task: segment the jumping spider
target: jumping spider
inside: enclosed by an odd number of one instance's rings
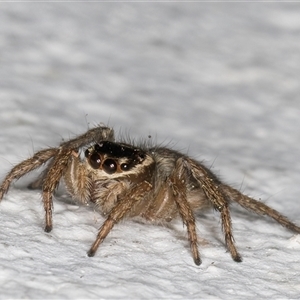
[[[0,187],[0,201],[8,190],[11,183],[31,171],[45,164],[45,169],[37,179],[28,186],[33,189],[42,189],[42,195],[45,212],[45,232],[51,232],[52,226],[53,194],[62,178],[69,193],[82,203],[93,202],[106,219],[100,228],[96,239],[88,252],[88,256],[94,256],[98,248],[115,224],[125,217],[140,217],[151,222],[169,222],[179,214],[187,227],[188,237],[195,265],[200,265],[201,261],[198,249],[198,240],[195,221],[195,212],[208,208],[212,208],[220,212],[222,227],[224,233],[226,246],[229,250],[234,261],[238,262],[242,260],[235,246],[232,230],[229,206],[230,202],[235,202],[247,209],[261,215],[267,215],[282,225],[295,232],[300,234],[300,228],[278,212],[264,204],[243,194],[237,190],[223,183],[208,169],[198,162],[178,152],[162,147],[135,146],[121,142],[115,142],[113,129],[104,126],[100,126],[88,131],[84,134],[61,144],[58,148],[50,148],[39,151],[30,158],[18,164],[8,173]]]

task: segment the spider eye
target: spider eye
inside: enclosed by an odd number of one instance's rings
[[[90,155],[90,153],[89,149],[86,149],[85,152],[85,156],[87,159]]]
[[[124,164],[120,164],[122,165],[120,166],[122,171],[128,171],[129,169],[129,165],[125,163],[122,163]]]
[[[99,144],[95,144],[94,147],[94,148],[96,152],[100,152],[101,151],[101,147],[103,146],[102,142],[99,146]]]
[[[92,168],[97,169],[100,167],[101,163],[101,159],[99,154],[94,152],[91,156],[90,154],[89,161],[89,162]]]
[[[103,163],[102,168],[103,166],[103,169],[106,173],[111,174],[115,173],[117,169],[117,163],[112,159],[106,159]]]

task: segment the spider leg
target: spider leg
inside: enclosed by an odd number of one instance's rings
[[[96,143],[104,140],[113,141],[114,139],[114,130],[111,128],[102,126],[98,126],[89,130],[85,133],[81,135],[67,141],[60,144],[60,148],[61,147],[65,149],[77,149],[87,145],[91,143]]]
[[[42,194],[45,212],[45,222],[46,220],[45,231],[49,233],[52,229],[52,215],[53,203],[52,196],[54,191],[57,187],[62,176],[68,164],[70,156],[72,155],[73,151],[72,149],[66,149],[60,148],[58,154],[54,157],[48,172],[47,173],[44,178],[42,188]]]
[[[29,184],[28,184],[27,188],[31,190],[42,189],[43,183],[46,176],[51,166],[51,163],[48,163],[47,167],[43,170],[41,174],[32,182]]]
[[[30,159],[25,160],[14,167],[7,175],[3,181],[1,186],[0,187],[0,200],[2,199],[4,195],[8,190],[13,180],[17,180],[18,179],[27,173],[39,167],[50,159],[58,153],[58,149],[54,148],[50,148],[48,149],[42,150],[34,154],[33,157],[29,158]]]
[[[52,200],[52,195],[60,180],[68,164],[70,155],[78,152],[78,149],[86,145],[104,140],[114,140],[114,132],[111,128],[103,126],[99,126],[89,130],[85,133],[68,141],[61,143],[60,147],[42,150],[34,154],[33,157],[22,162],[17,165],[8,173],[0,187],[0,201],[7,192],[12,181],[18,179],[27,173],[37,168],[48,161],[49,159],[54,158],[38,179],[31,183],[28,187],[33,189],[42,187],[43,193],[43,198],[46,220],[45,231],[50,232],[52,229],[52,209],[53,205]]]
[[[222,188],[219,187],[223,184],[206,168],[190,159],[186,159],[188,164],[190,165],[190,169],[193,176],[199,183],[205,194],[207,198],[212,204],[216,210],[220,211],[222,223],[222,227],[225,237],[225,241],[226,245],[229,250],[234,261],[239,262],[243,261],[236,248],[232,232],[232,227],[230,214],[229,207],[229,203],[227,194],[223,192]]]
[[[112,128],[101,126],[96,127],[89,130],[83,134],[65,142],[61,143],[59,149],[58,147],[58,152],[60,148],[65,149],[72,149],[76,152],[77,152],[79,148],[83,147],[92,143],[101,142],[99,141],[106,140],[113,141],[114,139],[114,132]],[[38,178],[29,184],[28,187],[30,189],[42,189],[43,183],[46,176],[52,166],[51,162]]]
[[[195,218],[192,210],[187,200],[186,191],[186,186],[185,184],[188,179],[185,165],[182,158],[179,158],[176,163],[176,165],[174,170],[169,178],[171,187],[173,191],[174,199],[176,203],[179,213],[184,223],[187,227],[189,242],[190,240],[190,245],[194,261],[196,265],[201,265],[201,260],[198,248],[198,242],[196,229]]]
[[[228,198],[237,203],[246,209],[250,210],[255,213],[261,215],[266,215],[270,217],[276,221],[283,226],[294,232],[299,233],[300,233],[300,227],[290,221],[284,216],[282,214],[263,203],[256,200],[243,194],[237,190],[231,187],[226,185],[222,185],[222,190],[227,194]]]
[[[144,181],[139,183],[134,186],[128,191],[123,195],[121,195],[119,200],[115,206],[111,211],[108,216],[106,220],[102,225],[99,230],[97,237],[95,241],[88,252],[88,256],[94,256],[99,246],[103,241],[112,229],[114,225],[120,221],[130,210],[134,205],[136,203],[145,197],[145,193],[149,191],[153,187],[148,181]]]
[[[229,250],[234,261],[239,262],[243,261],[241,256],[238,252],[235,246],[234,242],[234,238],[232,232],[232,227],[230,214],[229,207],[227,200],[224,198],[226,202],[222,208],[221,213],[222,225],[223,231],[225,235],[225,242]]]

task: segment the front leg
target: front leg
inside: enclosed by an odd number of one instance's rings
[[[36,169],[45,163],[50,159],[55,156],[58,152],[58,149],[54,148],[50,148],[48,149],[42,150],[36,153],[30,158],[25,160],[14,167],[7,175],[3,181],[3,182],[0,188],[0,201],[8,190],[13,180],[16,180],[28,173]]]
[[[65,149],[78,149],[89,144],[93,143],[97,143],[101,141],[113,141],[114,139],[114,130],[111,128],[103,126],[98,126],[89,130],[85,133],[72,139],[67,141],[60,144],[60,148],[61,147]]]
[[[99,246],[103,241],[112,229],[114,225],[120,221],[133,207],[135,204],[144,198],[146,193],[151,190],[152,186],[149,182],[145,181],[137,184],[127,191],[124,195],[120,195],[119,200],[115,206],[111,211],[108,216],[106,220],[100,228],[96,239],[92,246],[88,252],[88,256],[94,256]]]
[[[89,130],[83,134],[65,142],[61,143],[59,148],[53,150],[58,153],[62,150],[72,149],[77,153],[79,149],[87,145],[105,140],[112,141],[114,140],[114,130],[111,128],[103,126],[98,126]],[[52,167],[50,163],[40,176],[35,180],[28,185],[28,189],[41,189],[43,185],[44,180],[47,176],[47,174]],[[34,156],[41,156],[45,150],[39,152]],[[23,176],[24,172],[18,176],[20,177]],[[57,153],[51,153],[53,157]],[[1,188],[0,190],[0,200],[1,198]],[[26,164],[26,160],[22,164]],[[52,150],[50,148],[46,151]],[[30,167],[33,164],[29,164]],[[29,172],[27,169],[25,172]],[[17,165],[14,169],[18,167]],[[45,162],[41,162],[41,164],[43,163]]]
[[[46,220],[45,231],[49,233],[52,229],[52,217],[53,203],[52,196],[54,191],[58,185],[61,178],[68,164],[70,157],[74,150],[66,150],[60,149],[60,151],[54,159],[48,172],[45,177],[43,181],[42,192],[44,206],[45,212],[45,222]]]

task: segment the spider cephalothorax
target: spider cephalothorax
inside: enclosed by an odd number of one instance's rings
[[[201,262],[198,247],[198,239],[196,230],[195,213],[207,208],[213,208],[220,212],[222,226],[226,244],[234,261],[241,262],[241,257],[237,250],[233,239],[229,203],[234,202],[249,210],[262,215],[267,215],[293,232],[300,233],[300,228],[278,212],[266,205],[221,182],[210,170],[198,162],[176,151],[162,147],[140,147],[115,141],[113,129],[103,126],[99,126],[69,141],[62,143],[59,147],[42,150],[15,166],[6,176],[0,187],[0,201],[13,181],[44,164],[45,168],[40,177],[28,186],[33,189],[40,188],[42,192],[45,214],[45,231],[50,232],[52,228],[52,196],[62,178],[70,195],[83,203],[93,202],[106,219],[100,228],[96,240],[88,252],[88,256],[93,256],[102,242],[115,224],[125,217],[137,217],[154,222],[170,222],[173,218],[180,216],[187,227],[188,236],[194,261],[198,266]],[[84,156],[79,155],[84,150]]]
[[[127,172],[135,168],[137,164],[142,164],[146,157],[146,153],[141,150],[125,144],[120,144],[108,141],[103,141],[102,143],[96,144],[91,148],[87,149],[85,152],[85,156],[88,160],[89,164],[95,169],[101,168],[108,174]]]

